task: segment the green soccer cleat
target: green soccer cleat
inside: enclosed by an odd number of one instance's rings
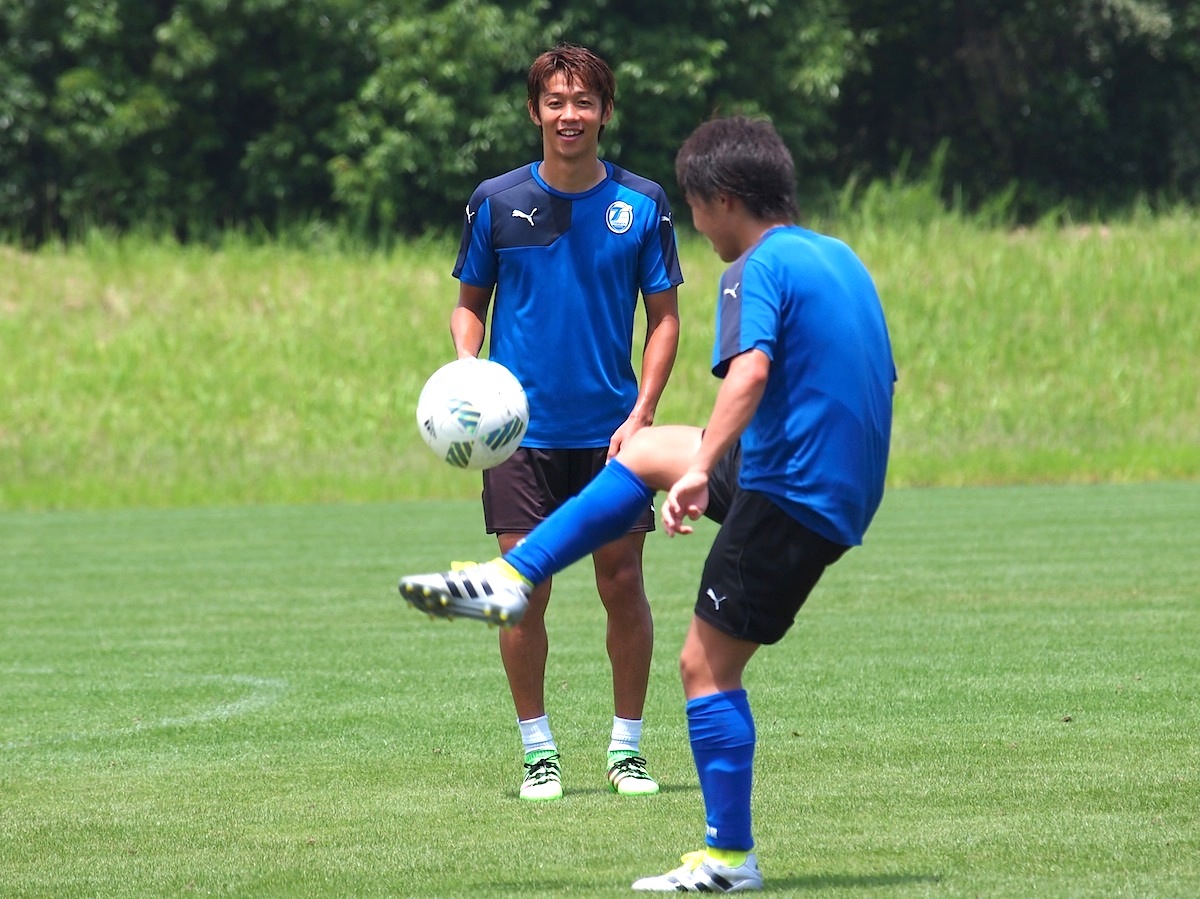
[[[525,613],[532,588],[513,568],[500,558],[488,563],[453,563],[451,571],[402,577],[399,583],[399,592],[412,606],[433,616],[451,619],[460,616],[509,627],[518,623]]]
[[[632,885],[633,891],[656,892],[728,892],[758,890],[763,889],[763,879],[755,854],[749,853],[742,865],[731,867],[720,863],[709,857],[706,851],[700,850],[681,856],[682,866],[663,875],[648,877],[637,880]]]
[[[620,795],[651,795],[659,792],[659,785],[646,770],[646,760],[642,757],[631,753],[617,756],[611,755],[607,774],[611,791]]]
[[[561,799],[563,795],[560,769],[561,759],[558,752],[546,754],[531,754],[526,757],[524,778],[519,795],[522,800],[531,801],[551,801]]]

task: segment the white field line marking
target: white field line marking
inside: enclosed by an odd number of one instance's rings
[[[289,685],[285,679],[263,678],[245,675],[201,675],[192,677],[183,676],[175,679],[180,682],[193,683],[199,682],[232,684],[245,689],[245,695],[233,700],[219,702],[214,705],[198,709],[189,714],[139,721],[131,726],[119,728],[102,728],[62,734],[50,738],[0,743],[0,749],[17,749],[48,745],[55,745],[100,738],[126,736],[161,728],[184,727],[243,716],[266,708],[276,703],[287,692]],[[29,668],[21,673],[33,673]],[[39,673],[55,673],[48,671]]]

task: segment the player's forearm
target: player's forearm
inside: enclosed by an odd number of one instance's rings
[[[485,326],[483,322],[475,312],[460,305],[453,310],[450,320],[450,327],[451,335],[457,357],[478,356],[482,348],[485,335]]]
[[[679,335],[679,321],[677,315],[666,315],[660,319],[648,330],[642,365],[638,396],[631,415],[647,426],[653,423],[658,405],[671,373],[677,355]]]
[[[765,390],[770,361],[766,355],[755,349],[734,358],[719,390],[699,449],[690,469],[711,472],[713,467],[737,441],[754,416]]]

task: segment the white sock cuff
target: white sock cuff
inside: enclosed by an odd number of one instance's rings
[[[547,715],[543,715],[538,718],[518,721],[524,752],[555,750],[556,748],[549,724]]]
[[[638,752],[643,725],[643,719],[626,719],[614,715],[611,740],[608,751],[627,751]]]

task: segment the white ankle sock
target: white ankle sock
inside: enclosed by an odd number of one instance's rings
[[[518,721],[523,747],[526,754],[533,752],[557,751],[548,721],[548,715],[543,715],[538,718]]]
[[[643,719],[627,719],[614,716],[612,730],[611,742],[608,748],[608,752],[621,751],[638,752],[643,724]]]

